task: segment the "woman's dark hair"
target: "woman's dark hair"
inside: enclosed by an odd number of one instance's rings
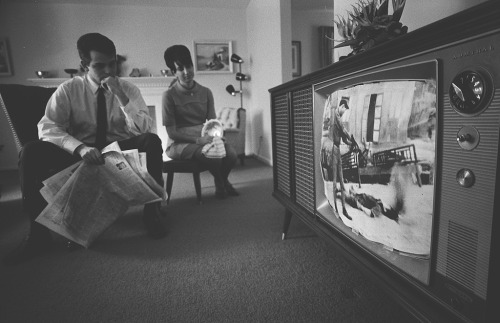
[[[77,47],[80,58],[87,66],[90,62],[90,52],[93,50],[102,53],[110,55],[116,55],[116,49],[114,43],[110,39],[103,35],[98,33],[89,33],[80,37],[77,42]]]
[[[175,62],[179,66],[188,67],[192,67],[193,63],[189,49],[183,45],[174,45],[166,49],[164,56],[165,62],[168,68],[174,73],[176,72]]]

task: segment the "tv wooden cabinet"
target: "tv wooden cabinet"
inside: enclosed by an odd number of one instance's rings
[[[327,240],[354,265],[381,286],[418,319],[425,321],[445,322],[452,321],[488,321],[493,317],[500,317],[499,308],[492,302],[499,297],[500,218],[492,216],[500,213],[500,203],[493,198],[500,190],[499,159],[500,95],[500,7],[497,1],[489,1],[375,47],[365,52],[346,58],[323,69],[270,89],[272,128],[274,189],[273,195],[285,208],[282,239],[286,239],[291,217],[297,217],[321,237]],[[404,267],[386,260],[353,233],[335,224],[337,220],[325,221],[319,201],[325,201],[322,187],[318,138],[321,134],[321,116],[326,92],[368,82],[372,83],[405,80],[421,79],[419,67],[426,62],[436,67],[431,78],[435,85],[437,119],[435,136],[436,156],[433,172],[427,173],[423,185],[419,178],[418,186],[433,185],[433,221],[430,254],[424,262],[429,272],[427,279],[415,279]],[[484,76],[485,87],[480,89],[487,96],[479,113],[460,112],[454,107],[453,86],[465,74]],[[463,145],[463,132],[476,128],[482,142],[471,143],[472,148]],[[470,205],[484,201],[474,213],[452,208],[470,198]],[[476,180],[469,188],[460,185],[461,170],[469,170]],[[479,218],[484,218],[486,225],[478,230],[473,223]],[[477,163],[492,162],[483,167]]]

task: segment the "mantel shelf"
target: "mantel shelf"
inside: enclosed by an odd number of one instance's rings
[[[166,89],[170,84],[175,77],[170,76],[168,77],[122,77],[122,79],[126,80],[134,84],[140,88],[162,88]],[[68,78],[32,78],[27,80],[33,83],[36,85],[44,87],[57,87],[65,81],[70,79]]]

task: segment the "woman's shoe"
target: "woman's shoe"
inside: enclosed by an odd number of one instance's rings
[[[226,193],[230,196],[238,196],[240,195],[236,190],[231,184],[227,185],[226,184],[225,189]]]
[[[215,197],[219,199],[225,199],[226,197],[226,192],[224,190],[220,189],[216,189],[215,193]]]

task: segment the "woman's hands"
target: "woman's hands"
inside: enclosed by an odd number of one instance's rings
[[[196,140],[196,144],[203,146],[206,144],[210,143],[212,142],[214,137],[213,136],[205,135],[205,136],[197,138]]]

